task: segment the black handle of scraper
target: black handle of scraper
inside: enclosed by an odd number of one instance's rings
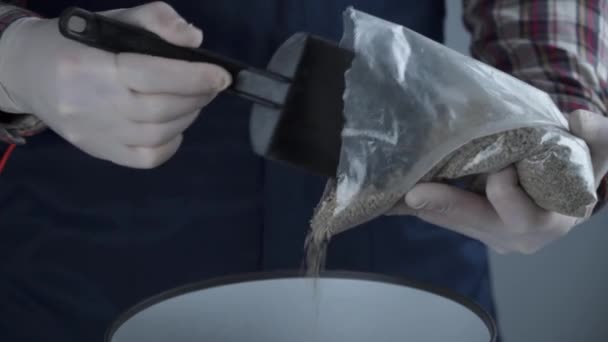
[[[262,77],[271,79],[281,82],[289,82],[290,80],[283,76],[266,71],[259,70],[204,49],[180,47],[167,42],[157,35],[144,29],[95,13],[76,7],[72,7],[63,11],[59,19],[59,31],[67,38],[95,48],[115,53],[125,52],[145,54],[160,57],[196,62],[202,62],[214,64],[222,67],[228,71],[235,81],[242,71],[247,71]],[[227,91],[259,104],[274,108],[282,107],[281,105],[270,100],[234,87],[234,83]]]

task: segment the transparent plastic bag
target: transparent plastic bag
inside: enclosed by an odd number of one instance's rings
[[[588,215],[597,201],[589,150],[585,143],[568,132],[568,122],[547,94],[509,75],[471,58],[458,53],[406,28],[350,8],[344,14],[345,30],[341,45],[356,51],[356,57],[350,70],[346,73],[345,110],[345,124],[341,157],[335,180],[330,180],[312,221],[312,229],[318,241],[384,214],[403,201],[406,193],[419,181],[451,179],[494,172],[512,164],[516,165],[522,187],[540,207],[568,215],[582,217]]]

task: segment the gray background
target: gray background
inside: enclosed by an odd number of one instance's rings
[[[587,224],[578,228],[566,237],[532,256],[507,256],[491,255],[499,317],[505,342],[608,342],[608,249],[604,246],[608,241],[608,211]],[[446,28],[447,45],[463,53],[468,54],[469,35],[463,28],[461,18],[461,1],[449,0]]]

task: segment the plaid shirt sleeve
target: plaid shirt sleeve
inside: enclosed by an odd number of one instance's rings
[[[577,109],[585,109],[608,117],[608,0],[464,0],[464,23],[473,36],[471,50],[473,57],[511,74],[548,93],[564,113],[569,113]],[[598,190],[599,200],[598,209],[608,202],[608,174],[603,180]]]
[[[32,115],[26,114],[11,114],[0,112],[0,140],[14,144],[25,144],[25,137],[33,135],[47,128],[42,121]],[[30,16],[36,16],[35,14],[25,9],[26,0],[17,0],[15,1],[0,1],[0,37],[5,29],[13,22],[19,19]]]

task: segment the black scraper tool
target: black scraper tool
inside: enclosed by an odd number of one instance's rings
[[[80,8],[72,7],[62,13],[59,23],[60,32],[66,37],[93,47],[116,53],[123,52],[138,53],[193,62],[204,62],[216,64],[226,69],[233,76],[233,83],[227,92],[254,102],[251,118],[251,141],[255,152],[269,159],[287,163],[324,176],[334,177],[339,159],[341,143],[341,133],[344,123],[343,110],[344,74],[350,67],[354,54],[324,39],[303,33],[296,33],[276,51],[266,70],[256,69],[207,50],[181,47],[168,43],[155,34],[145,30]]]

